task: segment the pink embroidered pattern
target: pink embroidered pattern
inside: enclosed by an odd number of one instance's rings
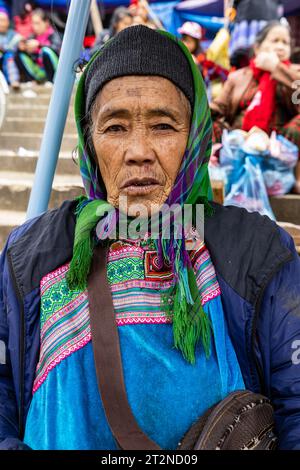
[[[87,290],[83,291],[69,291],[66,281],[69,264],[65,264],[42,278],[40,283],[41,299],[41,349],[33,389],[34,394],[44,382],[51,371],[66,358],[86,345],[91,339]],[[172,318],[166,316],[161,305],[161,294],[169,289],[172,285],[172,276],[168,274],[168,267],[164,267],[161,274],[155,263],[155,258],[145,257],[145,251],[141,246],[115,242],[109,253],[108,262],[108,279],[111,289],[116,318],[116,324],[120,326],[144,324],[149,325],[172,324]],[[221,294],[209,253],[203,242],[197,244],[196,248],[190,255],[203,305]]]

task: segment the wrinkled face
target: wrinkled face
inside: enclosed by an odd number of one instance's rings
[[[116,33],[118,33],[130,26],[132,25],[133,20],[131,16],[125,15],[121,18],[117,24],[116,29]]]
[[[7,15],[3,13],[0,13],[0,33],[6,33],[8,31],[9,27],[9,19]]]
[[[33,15],[32,18],[32,27],[35,34],[38,35],[43,34],[47,29],[49,25],[49,23],[48,21],[44,21],[37,15]]]
[[[198,45],[198,41],[197,39],[192,37],[188,35],[183,35],[182,37],[182,41],[188,49],[191,54],[195,52],[196,52]]]
[[[170,193],[178,173],[188,140],[190,121],[190,105],[186,97],[175,85],[165,78],[149,76],[128,76],[114,79],[105,85],[96,99],[93,120],[92,138],[100,170],[107,193],[107,200],[115,207],[123,208],[119,204],[119,196],[127,196],[128,215],[136,215],[135,204],[143,204],[149,214],[151,207],[154,212],[164,203]]]
[[[255,47],[255,53],[262,52],[275,52],[280,60],[281,61],[289,59],[291,54],[291,41],[290,34],[287,28],[279,25],[271,29],[263,42]]]

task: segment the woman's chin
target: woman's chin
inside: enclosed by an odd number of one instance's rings
[[[158,212],[162,205],[167,199],[166,195],[161,191],[158,193],[156,190],[155,192],[148,194],[136,196],[135,197],[131,196],[127,197],[123,195],[119,200],[119,210],[126,213],[131,217],[147,217]]]
[[[121,213],[126,214],[131,217],[145,217],[145,218],[158,212],[167,199],[168,193],[165,188],[159,187],[152,191],[134,195],[123,191],[117,196],[111,197],[108,196],[107,200],[110,204],[121,212]]]

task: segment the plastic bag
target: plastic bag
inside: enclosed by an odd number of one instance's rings
[[[244,173],[245,157],[251,156],[252,161],[261,168],[268,196],[276,196],[286,194],[291,190],[295,182],[295,178],[293,169],[298,160],[298,147],[289,141],[284,137],[273,132],[270,138],[262,130],[253,128],[248,134],[240,130],[236,130],[229,132],[225,130],[222,136],[222,148],[220,152],[220,163],[224,170],[225,176],[225,195],[230,192],[233,184],[237,183]]]
[[[263,176],[266,187],[267,194],[270,196],[278,196],[286,194],[290,192],[293,187],[295,183],[295,177],[293,172],[288,169],[279,170],[277,166],[277,162],[271,161],[275,159],[269,159],[268,164],[264,163]]]
[[[288,193],[293,187],[295,183],[295,178],[293,169],[298,161],[298,147],[284,137],[273,132],[270,139],[270,143],[269,147],[270,151],[270,155],[262,162],[262,168],[268,195],[273,196],[279,196]]]
[[[244,170],[242,175],[237,182],[233,184],[229,193],[225,198],[224,205],[232,205],[244,208],[251,212],[256,211],[263,215],[267,215],[270,219],[275,220],[275,217],[270,205],[262,171],[255,158],[248,156],[245,159],[243,167]]]
[[[237,182],[242,175],[244,171],[243,167],[245,158],[245,154],[242,150],[242,146],[244,142],[245,137],[245,133],[240,130],[236,130],[229,132],[225,129],[222,135],[222,147],[220,151],[220,164],[224,172],[225,194],[229,193],[231,188],[233,184]]]
[[[272,132],[270,139],[270,146],[269,144],[270,154],[271,158],[277,160],[277,167],[279,170],[288,168],[292,169],[297,165],[299,151],[297,146],[281,135],[276,134],[276,132]]]

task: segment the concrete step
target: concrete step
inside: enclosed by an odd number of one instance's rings
[[[10,211],[26,211],[34,177],[34,175],[29,173],[10,172],[0,171],[0,204],[1,210]],[[65,199],[72,199],[84,192],[82,185],[81,179],[79,175],[56,175],[54,179],[49,208],[58,207]]]
[[[0,250],[2,250],[3,246],[4,246],[10,232],[16,227],[20,225],[25,222],[26,216],[26,212],[22,212],[6,210],[0,210]]]
[[[4,121],[3,125],[1,129],[1,133],[12,132],[16,132],[21,134],[32,133],[38,133],[42,134],[44,129],[45,123],[45,118],[25,117],[7,117]],[[74,120],[68,120],[66,124],[65,131],[68,134],[76,134],[76,125]]]
[[[9,104],[7,107],[6,117],[10,117],[11,118],[15,117],[22,118],[20,117],[27,118],[41,118],[45,119],[47,115],[48,109],[48,105],[34,104],[35,103],[29,104],[24,103],[21,105]],[[71,107],[68,114],[67,119],[74,122],[74,115],[73,108]]]
[[[0,173],[0,185],[9,183],[13,185],[22,185],[27,187],[31,187],[34,178],[34,174],[25,172],[21,173],[16,171],[3,171],[1,168]],[[52,185],[56,187],[61,186],[82,186],[80,174],[71,175],[67,174],[68,175],[56,174]]]
[[[46,87],[48,86],[32,83],[31,84],[27,82],[21,84],[21,91],[17,91],[11,90],[11,94],[13,94],[17,95],[29,89],[34,91],[38,94],[48,95],[52,95],[51,94],[53,90],[53,87]]]
[[[22,147],[28,150],[39,150],[40,148],[42,138],[42,134],[38,133],[29,133],[22,135],[18,133],[12,132],[1,132],[0,137],[0,146],[1,150],[11,150],[17,152],[20,147]],[[69,151],[71,155],[72,150],[76,147],[77,143],[77,134],[64,134],[61,147],[61,151]]]
[[[36,104],[45,105],[49,106],[51,95],[49,94],[36,94],[36,96],[27,97],[25,94],[25,96],[21,93],[17,93],[19,94],[9,94],[7,100],[8,104],[15,105],[32,104]],[[72,97],[70,102],[70,106],[74,106],[74,97]]]
[[[0,152],[0,169],[5,172],[10,171],[18,172],[23,173],[30,173],[34,174],[36,166],[38,156],[38,152],[34,152],[37,154],[34,156],[18,156],[11,154],[7,154]],[[56,170],[56,174],[63,175],[79,175],[79,167],[77,163],[72,159],[69,153],[61,153],[59,157],[57,166]]]
[[[50,101],[51,95],[41,94],[36,94],[36,96],[26,97],[25,95],[24,97],[22,93],[16,93],[12,94],[9,94],[7,99],[7,103],[10,104],[14,105],[33,104],[47,105],[48,106]]]
[[[38,94],[41,95],[48,95],[50,96],[53,90],[53,87],[49,87],[44,85],[33,83],[29,84],[28,82],[26,83],[22,83],[21,86],[21,91],[17,91],[11,90],[11,94],[18,95],[28,89],[32,90]],[[75,95],[76,87],[76,82],[73,89],[73,95]]]
[[[270,199],[271,206],[274,212],[275,216],[278,221],[284,222],[288,222],[296,225],[300,225],[300,195],[290,194],[282,196],[272,197]]]

